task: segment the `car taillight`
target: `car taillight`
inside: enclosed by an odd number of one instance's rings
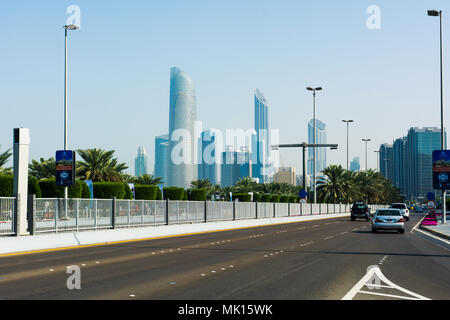
[[[384,222],[382,220],[377,218],[375,221],[376,222]]]
[[[366,209],[366,212],[369,212],[369,209]]]
[[[404,222],[406,221],[402,218],[397,221],[399,222]]]

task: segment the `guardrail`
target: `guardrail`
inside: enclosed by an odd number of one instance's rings
[[[14,234],[14,228],[13,224],[15,211],[15,207],[16,203],[15,202],[16,198],[8,198],[0,197],[0,235],[9,235]]]
[[[30,195],[28,210],[28,231],[32,234],[121,228],[212,222],[297,216],[343,213],[349,213],[351,206],[347,204],[320,204],[241,202],[184,201],[163,201],[100,199],[72,199],[50,198],[36,198]],[[15,198],[0,198],[0,235],[9,235],[14,233]],[[370,205],[371,210],[375,211],[384,206],[376,205]]]

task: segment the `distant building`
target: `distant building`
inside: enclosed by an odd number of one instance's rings
[[[393,161],[394,160],[393,149],[393,145],[391,144],[387,144],[387,143],[380,146],[379,155],[380,171],[384,177],[391,181],[393,184],[394,180]]]
[[[194,124],[195,126],[197,108],[196,103],[196,97],[194,84],[190,77],[184,72],[178,68],[175,67],[171,69],[170,88],[169,134],[168,152],[167,179],[167,185],[175,187],[189,187],[192,181],[197,180],[197,165],[195,162],[196,149]],[[186,159],[172,159],[173,151],[177,156],[179,154],[175,148],[179,147],[180,142],[183,147],[183,156],[187,155]],[[184,133],[188,133],[190,137],[181,136],[178,142],[178,137],[174,137],[173,133],[180,133],[178,129],[182,129]],[[176,141],[171,140],[176,139]]]
[[[169,134],[159,136],[155,137],[155,156],[154,177],[161,177],[164,185],[167,185],[168,174],[167,170],[169,157],[168,159],[169,138]]]
[[[360,170],[361,169],[360,166],[359,157],[355,157],[350,163],[350,171],[354,171],[355,172]]]
[[[297,184],[296,183],[296,179],[295,168],[293,167],[280,167],[282,168],[278,168],[278,170],[274,176],[274,182],[277,183],[287,183],[293,185]]]
[[[269,140],[269,111],[268,104],[262,92],[256,88],[254,96],[254,120],[256,135],[252,137],[252,144],[253,142],[252,151],[253,155],[252,160],[252,177],[258,178],[261,183],[267,181],[267,171],[269,164],[270,141]]]
[[[216,158],[216,155],[220,156],[222,152],[221,150],[216,150],[219,146],[216,145],[215,140],[215,136],[211,130],[206,130],[202,132],[200,140],[198,144],[199,146],[199,155],[198,159],[201,159],[201,163],[198,166],[198,180],[209,180],[213,185],[218,184],[220,185],[221,175],[221,165],[219,159]]]
[[[135,177],[139,177],[145,174],[148,174],[148,157],[146,151],[144,147],[139,147],[138,150],[138,154],[136,158],[135,159]]]
[[[296,185],[299,186],[303,186],[303,176],[301,175],[296,175]],[[310,182],[310,178],[307,174],[306,177],[305,186],[309,186]]]
[[[250,156],[248,151],[233,151],[232,147],[228,147],[227,151],[222,153],[221,176],[221,186],[226,187],[235,185],[241,178],[248,177],[250,172],[249,167],[249,156]]]
[[[308,148],[308,160],[307,173],[312,176],[314,175],[313,161],[314,157],[314,149],[316,149],[316,169],[317,177],[327,166],[327,148]],[[316,118],[316,144],[327,144],[327,137],[326,124]],[[314,141],[314,121],[312,118],[308,123],[308,143],[313,145]]]

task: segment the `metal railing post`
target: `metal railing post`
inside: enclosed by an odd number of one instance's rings
[[[291,214],[290,211],[290,202],[288,202],[288,216],[289,218]]]
[[[204,223],[208,222],[207,221],[207,202],[205,199],[204,204]]]
[[[258,219],[258,202],[255,202],[255,207],[256,205],[255,212],[255,219]]]
[[[28,213],[27,217],[28,221],[28,231],[31,235],[35,235],[36,233],[36,195],[33,194],[28,196]]]
[[[145,201],[141,201],[141,226],[145,225],[144,224],[144,210],[146,202]]]
[[[168,225],[169,223],[169,199],[166,199],[165,218],[165,225]]]
[[[59,203],[58,199],[59,201],[58,197],[57,199],[55,199],[54,215],[55,225],[55,232],[59,231],[58,230],[58,226],[57,221],[59,214]]]
[[[115,196],[112,201],[112,229],[115,229],[116,227],[116,217],[117,203],[117,199]]]
[[[236,219],[236,203],[237,202],[233,201],[233,221],[237,220]]]
[[[97,216],[98,218],[97,209],[97,200],[95,200],[94,203],[95,203],[94,210],[94,226],[95,230],[97,230],[98,224],[97,219],[98,221]]]
[[[76,202],[76,209],[75,207],[76,219],[75,217],[76,221],[75,220],[76,227],[76,231],[79,231],[79,201],[81,200],[77,199],[75,200]]]
[[[14,210],[13,208],[13,220],[12,218],[13,225],[12,230],[14,233],[16,237],[20,236],[20,231],[19,233],[20,227],[20,221],[19,217],[20,215],[19,208],[20,196],[18,193],[13,201]]]
[[[132,226],[131,225],[131,200],[128,200],[128,227]]]
[[[276,216],[276,204],[274,201],[273,206],[273,218],[277,217]]]

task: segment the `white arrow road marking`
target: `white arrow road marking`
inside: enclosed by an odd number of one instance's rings
[[[352,300],[358,293],[375,295],[408,300],[432,300],[430,299],[410,291],[395,284],[386,278],[381,271],[379,266],[369,266],[368,271],[364,277],[341,299],[344,300]],[[402,292],[413,297],[411,297],[394,295],[382,293],[365,291],[361,290],[365,285],[370,289],[379,288],[389,288],[397,290]],[[387,286],[383,286],[376,282],[383,282],[387,284]]]

